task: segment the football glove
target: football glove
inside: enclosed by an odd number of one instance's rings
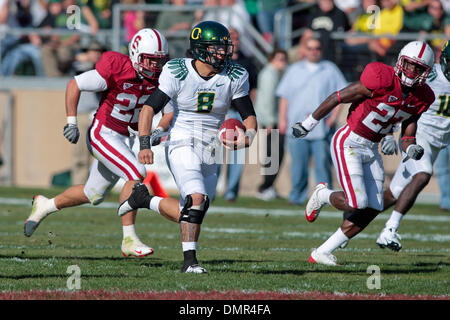
[[[150,136],[151,146],[156,146],[160,144],[161,142],[161,137],[163,136],[159,135],[164,131],[161,127],[158,127],[152,132]]]
[[[409,158],[413,159],[414,160],[420,160],[424,153],[424,149],[420,145],[414,144],[410,144],[412,145],[409,145],[406,151],[407,156],[404,161],[405,161]]]
[[[292,128],[292,133],[295,138],[302,138],[306,136],[309,132],[309,131],[304,128],[301,124],[301,122],[297,122]]]
[[[64,130],[63,132],[64,136],[67,140],[73,144],[76,144],[79,138],[80,134],[79,130],[76,124],[67,124],[64,126]]]
[[[384,155],[389,155],[398,154],[398,151],[397,144],[393,135],[387,135],[382,139],[381,144],[381,150]]]

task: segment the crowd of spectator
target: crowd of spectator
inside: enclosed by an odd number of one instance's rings
[[[86,48],[93,36],[97,38],[102,31],[110,31],[112,27],[112,9],[115,4],[164,4],[179,7],[179,10],[154,12],[136,10],[122,12],[122,24],[121,51],[126,52],[127,44],[136,31],[146,26],[152,26],[163,31],[170,43],[170,53],[172,57],[184,56],[188,43],[187,38],[190,27],[202,20],[215,20],[235,29],[240,35],[242,43],[241,50],[245,56],[252,58],[252,47],[257,46],[245,25],[251,24],[269,44],[288,51],[289,62],[292,63],[304,57],[306,40],[312,37],[319,37],[324,48],[323,57],[338,64],[348,81],[354,80],[368,61],[378,60],[390,64],[405,41],[396,41],[393,37],[377,38],[372,36],[389,35],[394,36],[401,32],[411,32],[420,36],[437,33],[450,37],[450,0],[444,0],[169,0],[0,0],[0,39],[1,75],[6,76],[17,74],[55,77],[75,74],[74,64]],[[56,31],[69,31],[68,25],[79,17],[77,28],[83,32],[45,35],[31,32],[33,27]],[[289,28],[302,30],[302,35],[291,40],[286,38]],[[291,27],[287,25],[286,9],[294,8]],[[445,39],[433,39],[428,42],[436,49],[440,48]],[[111,49],[111,38],[101,37],[103,49]],[[336,31],[348,32],[347,36],[336,39],[331,34]],[[184,5],[201,5],[201,10],[183,10]],[[17,33],[9,32],[10,28],[27,28],[28,32]],[[275,29],[275,16],[280,17],[278,33]]]
[[[366,64],[373,60],[393,65],[400,48],[409,40],[422,39],[429,34],[444,34],[443,38],[427,39],[437,54],[446,39],[450,38],[450,0],[152,0],[0,0],[0,76],[31,75],[54,77],[74,75],[93,68],[103,51],[111,48],[111,38],[101,36],[102,31],[111,31],[113,5],[162,4],[170,5],[177,10],[155,12],[132,10],[122,12],[121,52],[127,53],[127,45],[135,33],[143,27],[154,27],[163,32],[168,39],[171,58],[184,56],[189,45],[189,32],[194,25],[203,20],[215,20],[229,27],[235,48],[233,59],[248,70],[250,77],[251,96],[267,136],[267,155],[270,159],[271,130],[277,128],[282,142],[287,128],[313,108],[330,93],[357,79]],[[291,167],[292,189],[288,200],[295,204],[304,203],[307,192],[309,157],[297,157],[296,154],[310,154],[315,159],[317,180],[331,182],[327,151],[328,140],[333,131],[336,114],[321,123],[323,130],[316,130],[317,137],[313,136],[306,140],[292,140],[286,135],[287,145],[292,157],[305,160]],[[235,165],[227,165],[227,183],[225,197],[232,202],[239,196],[239,182],[244,167],[234,158]],[[253,49],[260,47],[249,31],[248,25],[253,26],[276,51],[268,54],[269,62],[264,66],[254,58]],[[270,199],[278,196],[274,186],[277,173],[267,175],[257,191],[260,199]],[[394,37],[400,33],[414,33],[413,39],[401,40]],[[285,38],[289,29],[302,31],[292,39]],[[281,142],[277,161],[279,166],[285,153]],[[187,5],[199,5],[200,9],[194,11],[183,9]],[[230,110],[228,117],[240,118],[236,110]],[[55,31],[50,34],[32,31],[36,29]],[[80,32],[69,32],[74,23]],[[292,20],[288,19],[287,11],[292,9]],[[275,27],[275,17],[279,17],[277,30]],[[232,157],[241,157],[237,151]],[[298,101],[309,101],[301,105]]]

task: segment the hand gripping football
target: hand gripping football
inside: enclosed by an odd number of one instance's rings
[[[229,141],[236,141],[238,137],[238,132],[235,127],[241,128],[245,132],[246,129],[244,125],[241,121],[237,119],[232,118],[224,121],[221,126],[218,133],[219,139],[223,142],[224,140]]]

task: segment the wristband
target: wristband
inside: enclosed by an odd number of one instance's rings
[[[307,130],[307,131],[311,131],[319,122],[319,121],[313,118],[312,115],[309,115],[302,123],[303,128]]]
[[[401,140],[401,141],[409,139],[417,139],[415,137],[411,136],[404,136],[406,137],[402,137]]]
[[[67,123],[70,124],[77,125],[77,117],[75,116],[67,116]]]
[[[342,103],[342,101],[340,95],[340,91],[337,91],[337,96],[339,104],[340,103]]]
[[[140,148],[140,150],[149,149],[151,149],[150,142],[150,136],[148,135],[144,135],[146,136],[139,136]]]

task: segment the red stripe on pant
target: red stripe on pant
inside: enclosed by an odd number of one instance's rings
[[[99,133],[102,125],[98,123],[93,133],[95,137],[101,144],[105,148],[109,151],[114,155],[123,161],[131,168],[138,178],[138,179],[143,180],[142,176],[134,165],[131,163],[124,157],[115,149],[104,140]],[[92,146],[104,157],[123,172],[124,172],[129,180],[136,180],[133,176],[128,170],[107,154],[96,144],[92,140],[89,136],[89,138]]]
[[[337,139],[341,134],[348,126],[346,126],[336,135],[334,144],[335,146],[335,154],[336,160],[338,164],[339,177],[341,184],[342,188],[343,188],[346,195],[348,205],[350,198],[354,206],[351,207],[357,208],[357,204],[356,195],[354,191],[346,163],[345,159],[344,150],[343,146],[346,139],[349,135],[351,131],[350,129],[343,135],[340,141],[339,150],[337,144]],[[344,182],[343,178],[345,178],[348,177],[346,180],[347,184],[347,188],[345,188]],[[341,160],[339,160],[339,153],[341,157]],[[345,174],[342,177],[342,171]]]

